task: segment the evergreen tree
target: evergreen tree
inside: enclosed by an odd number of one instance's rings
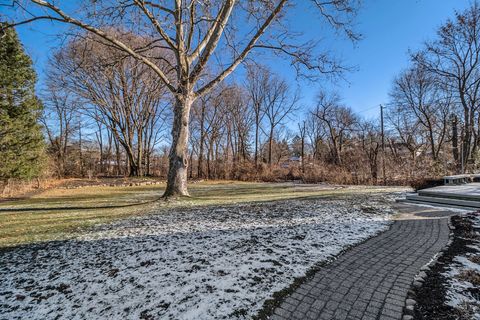
[[[42,110],[42,105],[35,94],[36,74],[32,67],[32,61],[25,53],[23,48],[18,39],[16,32],[13,28],[7,28],[0,36],[0,180],[4,187],[10,178],[22,179],[36,178],[40,174],[43,162],[44,140],[39,120]],[[0,183],[0,192],[3,187]]]

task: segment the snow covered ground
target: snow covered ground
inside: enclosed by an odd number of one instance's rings
[[[465,319],[471,319],[480,320],[480,216],[476,215],[474,222],[474,239],[468,239],[472,244],[468,246],[470,252],[455,257],[447,272],[443,274],[448,280],[447,293],[447,305],[457,309],[459,313],[465,315]]]
[[[0,319],[91,319],[95,318],[110,319],[235,319],[250,318],[258,312],[265,300],[275,292],[289,286],[296,277],[302,276],[315,264],[337,254],[345,247],[359,242],[388,228],[393,196],[386,193],[351,196],[329,199],[289,200],[266,203],[174,209],[98,227],[75,240],[24,246],[0,251]]]

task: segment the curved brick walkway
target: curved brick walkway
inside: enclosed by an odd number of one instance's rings
[[[440,209],[425,208],[408,205],[398,205],[397,209],[401,214],[389,230],[376,237],[372,238],[348,251],[333,262],[322,269],[311,279],[306,281],[292,294],[288,296],[274,312],[271,319],[333,319],[337,320],[350,319],[372,319],[385,320],[402,319],[403,310],[407,294],[414,277],[419,271],[421,267],[429,262],[432,257],[444,247],[448,241],[449,233],[448,221],[451,213]]]

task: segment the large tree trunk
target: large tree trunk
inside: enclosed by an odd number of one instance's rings
[[[138,177],[139,175],[139,168],[131,159],[129,162],[129,177]]]
[[[142,131],[139,131],[137,135],[138,139],[138,146],[136,163],[138,168],[137,171],[138,176],[144,176],[143,157],[143,139]]]
[[[138,177],[139,175],[139,165],[136,160],[133,154],[130,149],[126,149],[127,156],[128,160],[128,171],[129,177]]]
[[[190,168],[189,179],[193,179],[193,152],[194,154],[193,147],[190,152],[189,160],[190,166]]]
[[[301,161],[302,173],[305,173],[305,142],[305,138],[302,134],[301,141]]]
[[[370,166],[371,177],[374,184],[377,184],[378,178],[378,167],[377,156],[378,154],[376,150],[372,150],[371,152],[374,153],[369,156]]]
[[[212,171],[213,172],[214,171],[212,167],[212,163],[211,163],[214,159],[214,154],[213,150],[214,146],[214,139],[212,136],[209,141],[208,149],[207,154],[207,175],[208,179],[212,179],[213,175]]]
[[[127,162],[126,170],[127,170],[129,178],[130,177],[138,177],[139,175],[139,167],[140,165],[132,147],[128,144],[124,143],[120,142],[124,148],[126,156]]]
[[[271,128],[269,135],[269,141],[268,158],[268,163],[270,167],[272,164],[272,158],[273,140],[273,128]]]
[[[452,151],[454,159],[456,173],[460,173],[461,169],[460,159],[458,147],[458,129],[457,124],[458,120],[456,115],[452,115]]]
[[[259,117],[258,112],[256,112],[255,119],[255,153],[254,155],[255,167],[258,171],[258,154],[259,136]]]
[[[435,163],[437,160],[437,154],[436,150],[435,139],[432,125],[429,124],[428,126],[430,145],[432,157],[432,159]]]
[[[203,163],[203,158],[205,139],[205,130],[204,126],[205,118],[205,104],[202,104],[201,109],[200,130],[201,130],[200,135],[199,148],[198,161],[197,178],[201,179],[204,178]]]
[[[189,196],[187,188],[188,158],[189,122],[190,110],[193,100],[191,94],[188,94],[176,97],[173,123],[172,130],[172,143],[169,155],[169,166],[166,189],[163,197],[166,198],[177,196]]]
[[[230,158],[231,137],[230,136],[230,128],[228,128],[227,132],[227,136],[225,150],[225,154],[224,159],[225,167],[226,177],[227,175],[229,180],[230,179],[233,177],[232,172],[233,172],[232,167],[230,164],[231,163]],[[232,152],[232,158],[233,156],[233,150]]]
[[[119,143],[117,139],[114,139],[115,150],[116,156],[116,176],[119,176],[121,173],[121,154],[120,147]]]

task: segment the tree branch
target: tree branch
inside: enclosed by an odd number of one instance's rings
[[[150,67],[160,78],[171,92],[175,92],[176,90],[162,70],[151,61],[138,53],[124,43],[108,35],[108,34],[101,30],[92,26],[82,22],[70,16],[64,12],[58,7],[53,4],[43,0],[29,0],[32,2],[42,7],[49,9],[59,15],[62,19],[51,17],[55,19],[55,20],[64,22],[70,24],[74,25],[90,32],[106,40],[114,45],[119,49],[130,54],[133,57],[141,61]]]
[[[232,73],[251,51],[259,39],[266,30],[270,24],[274,21],[283,8],[287,2],[287,0],[281,0],[276,7],[262,25],[257,31],[250,41],[241,53],[233,62],[230,66],[223,70],[218,76],[196,92],[197,97],[207,93],[216,85],[225,79],[228,75]]]

